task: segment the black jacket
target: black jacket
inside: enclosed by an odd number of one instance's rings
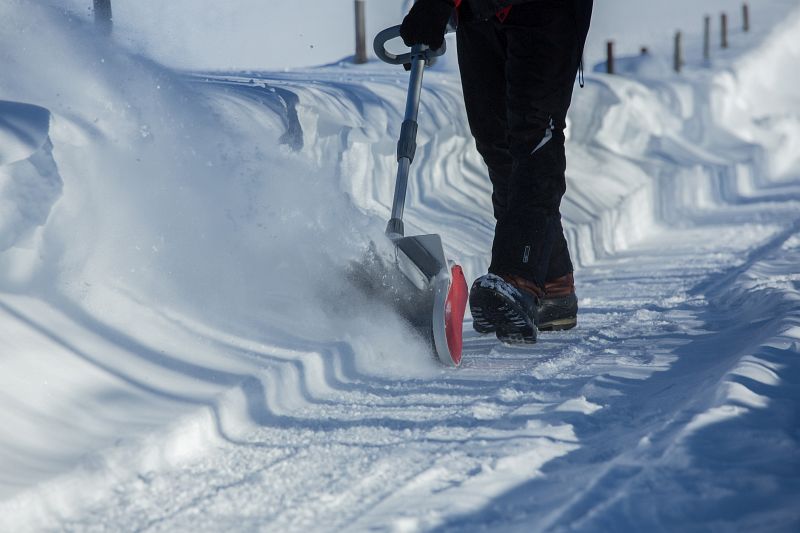
[[[499,10],[508,7],[512,5],[526,3],[538,0],[463,0],[463,3],[468,3],[473,16],[481,20],[486,20],[493,16]]]
[[[462,0],[462,3],[468,3],[472,13],[477,19],[484,20],[491,18],[499,10],[510,6],[533,2],[542,1],[544,0]],[[591,12],[591,0],[559,0],[565,2],[574,2],[576,7],[576,13],[585,12],[586,8],[585,4],[588,4],[588,11]]]

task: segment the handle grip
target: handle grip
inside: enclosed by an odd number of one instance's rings
[[[383,30],[377,34],[373,42],[374,51],[379,58],[383,61],[390,64],[403,65],[411,63],[416,58],[421,56],[425,59],[426,63],[434,58],[445,54],[446,50],[446,43],[436,50],[431,49],[425,45],[415,45],[410,52],[399,54],[395,54],[385,49],[386,43],[396,38],[400,38],[400,26],[398,25]]]

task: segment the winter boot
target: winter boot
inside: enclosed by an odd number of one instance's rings
[[[538,310],[538,319],[537,326],[540,331],[566,330],[574,328],[577,324],[578,303],[575,291],[574,277],[572,273],[545,283],[544,294],[540,299],[540,304]]]
[[[532,283],[514,276],[499,276],[491,273],[480,277],[474,282],[470,291],[469,300],[475,330],[479,333],[496,333],[498,339],[507,344],[518,344],[535,343],[537,336],[537,315],[541,290]],[[529,285],[535,289],[530,291]]]

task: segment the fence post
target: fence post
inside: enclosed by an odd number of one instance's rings
[[[708,63],[710,60],[711,36],[711,17],[707,15],[704,18],[704,30],[703,53],[704,62]]]
[[[728,22],[726,13],[721,13],[721,46],[724,50],[728,48]]]
[[[95,25],[100,31],[102,33],[108,36],[112,31],[112,17],[111,0],[93,0],[93,6]]]
[[[742,8],[743,14],[743,31],[745,32],[749,32],[750,28],[749,7],[747,3],[744,3]]]
[[[676,73],[680,73],[683,64],[682,49],[682,33],[678,30],[675,35],[674,48],[674,69]]]
[[[615,69],[614,68],[614,54],[613,45],[614,45],[613,41],[607,41],[607,74],[614,74]]]
[[[365,6],[364,0],[355,0],[356,33],[356,52],[354,60],[356,64],[362,64],[368,61],[367,55],[366,40]]]

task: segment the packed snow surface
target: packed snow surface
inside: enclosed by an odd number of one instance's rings
[[[8,0],[0,6],[0,392],[0,530],[309,531],[753,530],[796,531],[800,526],[800,287],[800,43],[800,7],[792,0],[753,2],[751,33],[732,26],[731,47],[704,63],[691,23],[703,21],[695,2],[647,3],[622,0],[599,1],[587,52],[586,87],[576,91],[568,125],[568,190],[562,209],[574,262],[581,310],[576,330],[543,334],[535,346],[507,347],[473,332],[467,316],[463,366],[445,370],[392,310],[359,294],[348,281],[347,269],[374,242],[379,248],[392,197],[396,141],[403,115],[407,73],[374,61],[358,67],[340,59],[350,52],[352,3],[317,0],[268,6],[263,2],[114,2],[116,30],[112,41],[94,33],[85,2]],[[438,233],[471,280],[487,270],[493,229],[489,180],[469,134],[453,52],[425,74],[418,146],[405,214],[407,233]],[[623,76],[604,76],[599,51],[607,37],[633,52],[650,43],[650,55],[620,57]],[[369,31],[398,22],[407,2],[372,2]],[[681,76],[670,72],[669,39],[678,27],[687,32],[686,66]],[[703,9],[738,13],[739,2],[713,0]]]

